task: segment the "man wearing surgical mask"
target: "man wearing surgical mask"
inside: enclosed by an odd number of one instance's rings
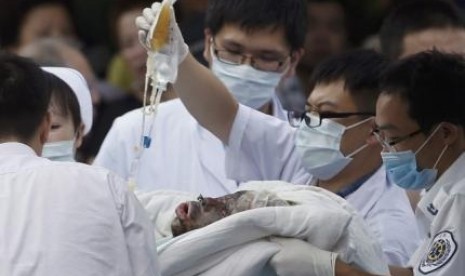
[[[191,55],[184,56],[178,52],[180,62],[178,78],[174,86],[180,98],[195,118],[222,141],[226,146],[226,168],[227,176],[237,181],[260,180],[281,180],[302,185],[311,182],[341,195],[358,210],[382,247],[389,265],[404,266],[419,243],[419,238],[411,209],[405,192],[387,180],[379,152],[381,148],[371,134],[376,101],[379,91],[378,87],[380,76],[386,65],[385,58],[372,51],[356,51],[346,53],[329,59],[317,67],[312,77],[312,91],[308,100],[308,111],[302,115],[295,129],[287,123],[237,103],[230,95],[225,87],[198,64]],[[327,254],[321,254],[318,263],[333,263],[333,257]],[[173,43],[182,43],[182,36],[173,31]],[[146,32],[145,24],[139,24],[141,35]],[[150,21],[150,17],[140,17],[139,21]],[[315,271],[309,271],[309,275],[323,275]],[[190,87],[197,88],[191,92]],[[221,109],[213,108],[221,105]],[[289,116],[295,118],[300,116]]]
[[[41,68],[49,74],[46,74],[48,84],[51,91],[51,98],[49,107],[49,111],[51,115],[51,123],[50,130],[42,151],[42,156],[54,161],[75,161],[75,156],[76,150],[81,145],[84,135],[90,131],[92,124],[92,105],[90,92],[82,75],[74,69],[63,67],[43,67]]]
[[[465,132],[465,112],[463,106],[465,99],[463,88],[465,84],[465,60],[462,55],[442,53],[434,50],[416,54],[394,63],[386,72],[380,87],[382,91],[376,104],[376,136],[383,148],[382,157],[389,178],[404,189],[426,189],[426,193],[419,202],[416,211],[416,222],[424,238],[408,263],[408,267],[391,271],[393,275],[418,276],[423,275],[445,276],[465,274],[464,256],[465,224],[463,218],[465,207]],[[337,261],[332,270],[333,275],[356,275],[371,276],[371,274]]]
[[[294,74],[296,65],[302,55],[306,29],[305,0],[211,0],[206,15],[205,44],[204,57],[209,63],[211,71],[227,88],[229,94],[242,104],[282,120],[287,120],[287,116],[275,94],[275,89],[282,78]],[[157,115],[153,120],[153,127],[149,134],[152,141],[150,146],[138,158],[140,148],[135,150],[140,140],[142,114],[139,109],[128,113],[116,120],[106,138],[94,163],[114,171],[128,179],[135,179],[138,189],[146,191],[158,189],[172,189],[202,194],[208,196],[221,196],[235,191],[238,183],[227,179],[225,171],[223,143],[196,122],[179,100],[174,100],[160,105]],[[223,106],[217,105],[215,109],[221,110]],[[193,94],[196,88],[192,86]]]

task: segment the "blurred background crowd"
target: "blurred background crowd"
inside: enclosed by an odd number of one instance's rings
[[[0,0],[0,49],[14,52],[32,58],[42,66],[67,66],[78,70],[84,75],[91,90],[94,109],[94,122],[91,133],[86,138],[78,153],[78,160],[90,163],[97,153],[104,138],[115,118],[142,105],[142,98],[145,75],[146,51],[138,42],[137,31],[134,21],[144,7],[150,6],[153,0]],[[381,46],[377,35],[385,17],[395,6],[410,0],[307,0],[308,30],[305,47],[306,52],[298,68],[298,77],[281,82],[281,91],[286,91],[285,95],[281,95],[284,107],[288,110],[303,110],[306,97],[305,83],[316,64],[330,56],[348,49],[363,47],[379,50]],[[204,18],[208,0],[178,0],[175,6],[176,15],[186,42],[194,56],[205,63],[202,56],[204,44]],[[457,6],[464,12],[465,1],[456,0]],[[176,97],[171,93],[164,93],[164,101]]]

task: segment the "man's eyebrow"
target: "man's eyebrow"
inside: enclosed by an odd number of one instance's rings
[[[227,38],[226,38],[222,41],[220,46],[228,48],[232,48],[240,50],[247,50],[245,46],[242,44],[233,40],[231,40]],[[277,49],[270,48],[268,49],[260,49],[254,50],[256,51],[251,50],[254,54],[267,55],[278,55],[280,56],[287,55],[287,53],[283,53],[281,50]]]
[[[323,106],[335,107],[339,106],[335,103],[331,101],[325,101],[323,102],[322,102],[317,105],[311,104],[310,102],[306,102],[305,108],[308,110],[311,109],[318,110]]]

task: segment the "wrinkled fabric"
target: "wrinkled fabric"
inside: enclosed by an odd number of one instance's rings
[[[380,247],[353,208],[342,199],[331,193],[319,188],[295,185],[281,182],[258,182],[244,185],[242,189],[258,191],[268,189],[282,199],[297,202],[296,206],[285,206],[257,208],[232,215],[207,226],[168,240],[158,246],[159,255],[162,275],[260,275],[264,271],[269,271],[268,261],[280,250],[280,246],[268,240],[269,236],[278,236],[293,237],[305,240],[322,249],[337,251],[345,262],[357,265],[375,274],[387,274],[387,267]],[[175,192],[171,198],[168,191],[160,191],[149,194],[138,195],[157,228],[168,228],[174,215],[174,208],[181,202],[195,199],[195,195],[188,196],[188,194]],[[177,197],[179,201],[172,199]]]

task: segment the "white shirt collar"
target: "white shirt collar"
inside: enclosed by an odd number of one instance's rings
[[[463,169],[465,166],[465,153],[462,153],[454,163],[445,171],[431,188],[430,190],[426,192],[422,199],[419,203],[419,207],[428,205],[434,199],[441,189],[450,190],[454,184],[461,180],[465,178],[465,172]]]
[[[37,156],[36,152],[29,146],[28,145],[17,142],[7,142],[5,143],[0,143],[0,155],[30,155]]]

